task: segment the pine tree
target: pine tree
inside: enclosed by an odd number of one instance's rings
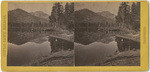
[[[56,22],[55,15],[56,11],[54,10],[56,10],[56,6],[53,6],[52,9],[51,16],[49,16],[49,19],[51,23],[52,23]]]
[[[49,17],[50,21],[50,22],[54,27],[58,26],[57,27],[59,26],[61,22],[60,21],[63,15],[63,6],[58,2],[57,4],[56,2],[52,8],[51,16]]]
[[[65,21],[66,19],[65,23],[67,28],[69,29],[73,29],[74,27],[74,3],[66,3],[65,8]]]
[[[124,21],[123,20],[121,17],[122,13],[121,11],[122,7],[123,6],[120,6],[118,12],[117,16],[116,17],[116,23],[118,23],[118,24]]]
[[[133,3],[131,9],[131,14],[134,15],[135,15],[137,10],[136,5],[133,1]]]
[[[69,8],[69,3],[67,2],[65,6],[65,15],[68,16],[69,16],[70,11]]]
[[[74,29],[74,3],[71,3],[70,8],[70,14],[71,12],[70,17],[70,26],[69,27],[70,29]]]
[[[135,3],[132,3],[131,12],[131,17],[132,15],[131,22],[132,25],[135,24],[135,21],[137,13],[137,8]]]
[[[124,25],[120,25],[123,26],[129,27],[129,23],[131,18],[130,17],[130,5],[129,7],[128,2],[122,2],[120,6],[118,11],[118,15],[116,17],[116,23],[121,24],[126,24]]]
[[[137,15],[140,16],[140,2],[137,2]]]
[[[133,3],[132,6],[131,10],[132,22],[131,20],[132,25],[132,29],[137,30],[139,30],[140,26],[140,2],[136,2],[138,3]]]

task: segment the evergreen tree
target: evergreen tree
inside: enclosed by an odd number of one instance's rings
[[[69,3],[67,2],[65,6],[65,15],[68,16],[69,16],[70,11],[69,8]]]
[[[72,29],[74,29],[74,3],[71,3],[70,8],[71,6],[70,10],[71,14],[70,15],[70,24],[69,28]]]
[[[122,11],[121,13],[122,9],[121,11],[122,7],[123,6],[120,6],[118,12],[117,16],[116,17],[116,23],[118,23],[118,24],[124,21],[123,20],[121,17],[122,13]]]
[[[131,9],[131,14],[134,15],[138,12],[137,11],[136,4],[133,2]]]
[[[122,2],[120,6],[118,11],[118,15],[116,17],[116,22],[119,24],[123,24],[123,23],[127,25],[123,25],[123,26],[129,27],[129,23],[131,18],[130,15],[130,5],[129,7],[128,2]]]
[[[133,2],[131,7],[131,11],[130,8],[130,7],[127,2],[122,2],[119,7],[118,13],[116,17],[116,23],[122,25],[120,26],[127,27],[129,29],[139,30],[140,26],[140,2],[135,3]]]
[[[74,3],[66,3],[65,8],[65,13],[63,10],[63,5],[62,7],[61,3],[58,2],[57,4],[56,2],[52,8],[51,16],[49,17],[50,21],[50,24],[51,22],[52,26],[57,27],[64,29],[65,27],[65,29],[69,29],[73,30],[74,26]]]
[[[140,2],[137,2],[137,15],[140,16]],[[140,17],[139,16],[139,18],[140,18]]]
[[[56,6],[54,6],[52,7],[51,16],[49,16],[50,23],[52,23],[56,22],[55,14],[56,12]]]
[[[138,1],[137,3],[133,3],[132,5],[131,12],[132,19],[131,23],[132,25],[132,29],[137,30],[139,30],[140,26],[140,3]]]
[[[63,16],[63,6],[58,2],[57,4],[56,2],[52,8],[51,16],[49,17],[50,21],[51,24],[56,27],[57,25],[57,28],[60,24],[60,21],[62,17],[60,16]]]
[[[66,3],[65,8],[65,21],[66,19],[65,23],[67,28],[69,29],[73,29],[74,27],[74,3]]]

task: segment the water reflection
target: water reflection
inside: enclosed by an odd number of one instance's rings
[[[76,64],[74,65],[79,66],[88,66],[93,64],[94,66],[94,63],[99,62],[104,58],[108,56],[109,56],[113,55],[116,50],[117,50],[117,46],[115,45],[118,44],[114,41],[111,42],[107,44],[100,42],[94,42],[88,45],[77,44],[76,42],[75,47],[75,59],[76,63],[75,61]]]
[[[118,53],[119,52],[130,50],[133,50],[140,49],[140,42],[138,42],[134,40],[128,38],[120,37],[115,36],[118,34],[124,33],[117,30],[110,31],[106,30],[108,31],[102,30],[103,31],[96,30],[98,31],[93,31],[78,29],[80,30],[75,31],[75,43],[76,41],[75,46],[75,65],[78,66],[92,66],[94,65],[95,67],[95,64],[108,57],[110,57]]]
[[[73,50],[74,46],[74,43],[70,41],[59,39],[61,38],[51,37],[50,36],[49,40],[51,44],[51,47],[52,51],[50,52],[57,52],[63,50]]]
[[[26,66],[31,65],[31,63],[43,57],[46,57],[52,55],[52,53],[60,51],[71,50],[73,50],[73,46],[74,46],[73,42],[70,42],[66,40],[61,39],[56,37],[53,37],[49,36],[53,33],[50,31],[38,31],[34,32],[26,31],[9,31],[8,34],[8,48],[7,65],[10,66]]]
[[[127,38],[119,36],[116,36],[115,42],[116,40],[118,49],[120,52],[130,50],[135,50],[140,49],[140,43],[141,42],[137,41]]]
[[[27,32],[13,31],[9,31],[8,34],[8,42],[19,45],[21,45],[34,39],[46,36],[50,34],[52,33],[50,32],[41,31],[37,32],[39,31],[35,32]]]
[[[105,58],[112,55],[116,52],[117,48],[117,43],[115,41],[115,36],[114,38],[115,34],[119,31],[85,31],[79,30],[81,31],[75,31],[75,43],[76,41],[75,46],[75,65],[78,66],[85,66],[94,65],[94,63],[99,62],[104,58]]]
[[[96,41],[99,42],[105,43],[109,43],[113,41],[114,41],[114,37],[112,37],[116,35],[115,34],[119,31],[99,31],[95,32],[91,31],[75,31],[75,42],[80,43],[86,45],[87,45]]]
[[[109,56],[113,56],[116,51],[122,52],[122,51],[139,49],[140,47],[140,42],[137,42],[133,40],[128,39],[121,37],[115,37],[116,33],[117,35],[119,31],[85,31],[75,30],[75,35],[74,42],[64,39],[59,38],[61,37],[57,37],[51,36],[52,32],[53,31],[39,31],[35,32],[21,31],[12,31],[8,32],[8,53],[7,62],[8,66],[25,66],[32,65],[29,63],[31,63],[37,59],[44,57],[46,57],[56,52],[63,51],[71,51],[75,49],[75,57],[71,56],[73,62],[73,58],[75,58],[75,65],[78,66],[92,65],[96,62],[98,62],[103,59]],[[70,64],[73,65],[73,64],[74,63]],[[60,52],[59,54],[61,54]],[[72,54],[73,56],[73,53]]]
[[[8,43],[8,47],[7,62],[8,66],[23,66],[28,65],[35,60],[41,57],[49,55],[51,50],[50,43],[47,41],[44,42],[40,44],[33,42],[28,42],[24,44],[20,45],[12,44],[13,43]]]

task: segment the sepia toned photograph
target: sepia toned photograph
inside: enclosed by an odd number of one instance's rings
[[[75,56],[75,65],[78,66],[140,66],[140,3],[138,2],[78,2],[80,3],[75,3],[75,25],[74,38],[75,44],[74,42]]]
[[[64,3],[66,2],[61,3],[47,2],[49,3],[43,2],[23,2],[19,3],[15,2],[9,2],[8,5],[8,45],[7,64],[9,66],[73,66],[74,45],[74,39],[73,24],[74,22],[73,17],[74,7],[74,3]]]
[[[140,2],[8,2],[8,41],[7,62],[7,66],[140,66]]]

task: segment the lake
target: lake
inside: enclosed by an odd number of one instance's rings
[[[118,50],[117,43],[115,40],[115,36],[116,32],[106,32],[108,31],[95,32],[89,31],[91,32],[85,31],[78,31],[80,32],[76,32],[75,35],[76,35],[75,38],[76,43],[75,44],[75,65],[78,66],[88,66],[93,64],[97,62],[99,62],[103,59],[110,56],[114,55],[114,53]]]
[[[13,43],[8,43],[8,57],[7,55],[8,61],[7,61],[8,63],[8,67],[9,65],[12,66],[10,65],[18,66],[27,65],[37,59],[41,57],[50,55],[51,50],[50,43],[49,41],[45,41],[42,43],[32,42],[28,42],[24,44],[20,45],[12,44]]]
[[[113,55],[118,51],[118,47],[122,47],[121,42],[119,42],[123,39],[119,39],[117,42],[115,35],[119,32],[117,31],[100,31],[96,32],[90,31],[75,31],[74,34],[74,42],[72,42],[59,38],[49,36],[53,33],[50,31],[29,32],[11,31],[10,31],[8,34],[8,53],[7,62],[8,66],[27,66],[38,59],[50,56],[54,53],[67,50],[68,51],[74,50],[75,57],[72,57],[72,60],[74,60],[76,66],[83,66],[92,65],[97,62],[99,62],[107,57],[109,57]],[[131,46],[134,48],[136,47]],[[129,45],[128,45],[128,46],[132,47]],[[60,54],[62,53],[57,53]],[[126,42],[128,42],[127,40]],[[132,42],[131,40],[130,42]],[[137,44],[136,42],[135,44]],[[118,42],[120,43],[117,43]],[[121,45],[118,45],[119,44]]]
[[[10,33],[9,31],[8,38],[8,51],[7,62],[8,66],[25,66],[30,65],[35,61],[41,58],[47,57],[53,54],[54,53],[58,52],[63,50],[63,51],[67,50],[69,51],[73,50],[73,42],[69,42],[65,40],[55,37],[51,37],[52,32],[48,31],[34,32],[25,32],[15,31],[11,31]],[[73,58],[72,59],[73,61]]]

